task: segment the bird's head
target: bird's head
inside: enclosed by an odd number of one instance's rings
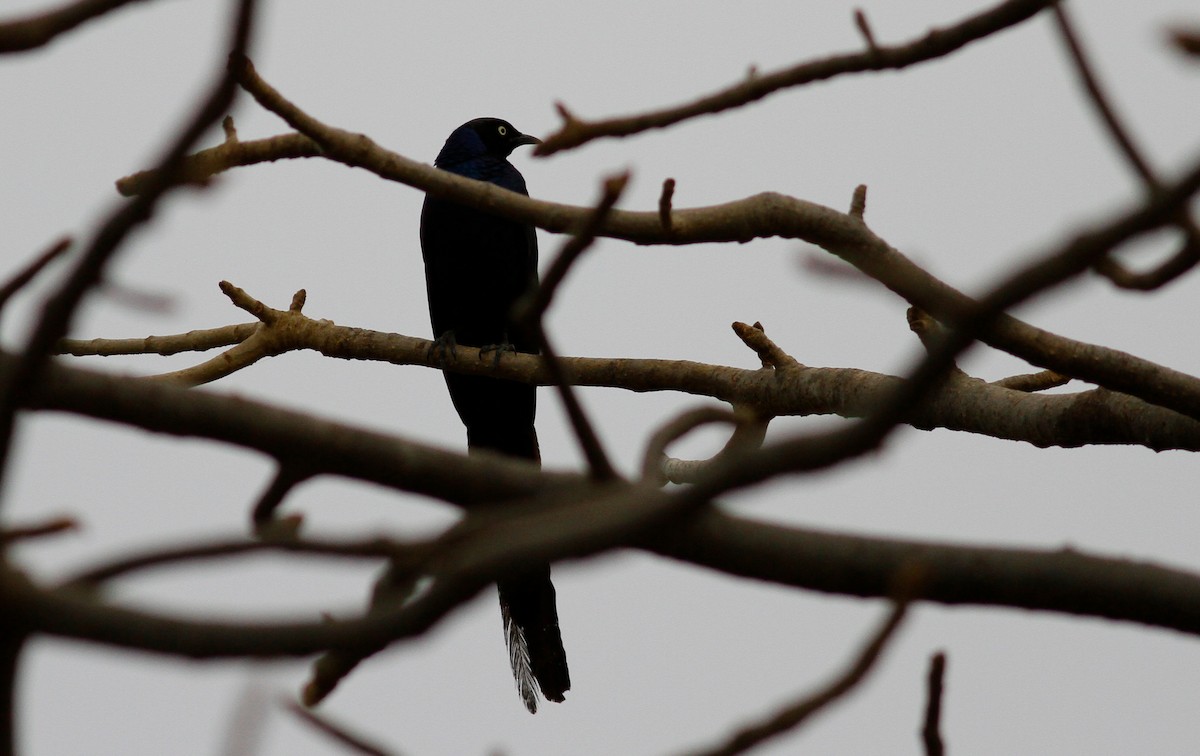
[[[523,145],[532,145],[541,144],[541,139],[522,133],[505,120],[494,118],[478,118],[464,124],[452,132],[435,161],[435,165],[444,168],[462,162],[487,157],[491,157],[502,160],[508,157],[516,147]]]

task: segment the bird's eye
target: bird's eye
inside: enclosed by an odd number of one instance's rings
[[[507,132],[507,128],[505,126],[501,125],[502,126],[498,126],[498,132],[500,136],[506,136]]]

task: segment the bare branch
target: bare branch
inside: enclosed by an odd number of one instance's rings
[[[236,91],[236,81],[229,70],[222,73],[194,114],[171,144],[159,163],[157,180],[143,194],[121,207],[104,221],[66,279],[43,306],[19,363],[0,388],[0,477],[5,473],[12,436],[13,415],[46,365],[54,346],[68,331],[78,306],[85,295],[102,277],[107,265],[132,230],[150,219],[160,199],[179,183],[179,167],[187,153],[208,128],[228,109]],[[231,34],[231,55],[244,57],[256,5],[255,0],[242,0],[238,3]]]
[[[50,519],[34,525],[9,527],[0,530],[0,547],[19,541],[51,535],[57,535],[65,532],[77,530],[80,524],[73,518],[64,516]]]
[[[239,324],[210,329],[193,330],[182,334],[123,339],[95,339],[89,340],[61,339],[56,346],[56,353],[77,356],[104,356],[150,354],[168,356],[184,352],[197,352],[242,343],[260,328],[260,323]]]
[[[879,48],[864,11],[861,9],[856,9],[854,13],[854,18],[855,24],[867,45],[868,51],[877,55],[879,54]]]
[[[321,150],[317,144],[303,134],[287,134],[248,142],[226,140],[223,144],[189,155],[181,165],[181,181],[187,183],[202,183],[223,172],[233,168],[280,160],[321,156]],[[120,194],[131,197],[141,194],[156,176],[154,169],[133,174],[117,180],[116,186]]]
[[[662,485],[664,481],[662,467],[666,447],[696,428],[707,424],[720,423],[736,425],[746,420],[729,410],[715,407],[701,407],[682,413],[654,433],[650,439],[643,454],[640,479]]]
[[[659,214],[662,225],[665,230],[669,231],[672,226],[672,219],[671,217],[673,197],[676,185],[675,178],[668,178],[664,180],[659,201]]]
[[[863,221],[866,207],[867,195],[867,186],[864,184],[860,184],[855,189],[852,196],[852,200],[848,215]]]
[[[730,574],[837,595],[886,598],[892,595],[895,577],[905,569],[919,564],[925,573],[914,599],[949,605],[1002,606],[1134,622],[1200,635],[1200,574],[1124,558],[1103,558],[1072,549],[1010,549],[962,546],[928,541],[909,541],[840,534],[753,521],[712,509],[704,510],[638,543],[642,549]],[[691,486],[677,495],[697,495]]]
[[[1152,195],[1162,190],[1162,182],[1135,143],[1103,90],[1070,20],[1065,3],[1056,3],[1051,10],[1059,33],[1091,102],[1119,151]],[[1144,274],[1131,273],[1110,257],[1103,258],[1095,269],[1120,287],[1145,291],[1156,288],[1187,272],[1200,261],[1200,230],[1185,207],[1180,209],[1177,222],[1186,239],[1181,250],[1164,264]]]
[[[1177,413],[1120,393],[1092,391],[1050,396],[1019,394],[975,380],[939,386],[923,405],[911,408],[906,422],[919,429],[945,428],[1047,446],[1073,447],[1090,444],[1134,444],[1154,449],[1200,449],[1200,424]],[[612,387],[640,392],[669,390],[709,397],[751,409],[761,416],[834,414],[846,417],[864,417],[898,386],[899,378],[855,369],[815,368],[789,372],[753,370],[672,360],[559,357],[566,379],[573,385]],[[378,360],[400,365],[416,365],[548,385],[554,380],[538,357],[509,353],[498,365],[479,357],[479,350],[462,346],[442,364],[429,354],[429,340],[338,325],[301,316],[304,320],[289,323],[287,349],[310,349],[337,359]],[[185,400],[155,393],[144,396],[168,403],[160,410],[152,402],[139,410],[135,398],[140,388],[114,378],[59,366],[56,373],[70,388],[68,393],[44,392],[35,404],[133,424],[166,422],[179,433],[204,432],[189,422],[177,423],[191,414],[168,408]],[[206,396],[193,401],[215,404],[209,409],[223,417],[237,414],[234,406],[218,411],[219,397]],[[186,386],[187,372],[207,370],[200,366],[176,373],[178,382],[161,375],[155,382]],[[0,377],[11,363],[11,357],[0,356]],[[276,455],[280,447],[250,446]]]
[[[342,558],[367,559],[394,558],[410,549],[412,545],[381,538],[353,541],[322,541],[307,539],[274,539],[268,540],[233,538],[164,547],[127,555],[82,570],[61,582],[60,587],[76,590],[90,590],[102,584],[143,570],[174,566],[184,562],[215,559],[261,552],[280,552]]]
[[[1188,28],[1182,26],[1178,26],[1168,31],[1168,38],[1173,45],[1181,52],[1186,55],[1193,56],[1200,56],[1200,30],[1194,27]]]
[[[943,756],[945,751],[944,744],[940,731],[944,673],[946,664],[946,656],[944,652],[938,652],[931,657],[929,670],[927,678],[927,702],[922,731],[922,741],[926,756]]]
[[[137,0],[78,0],[60,8],[13,21],[0,22],[0,53],[31,50],[46,44],[58,36],[86,22]]]
[[[318,714],[291,700],[283,700],[283,706],[302,721],[346,748],[350,751],[367,756],[390,756],[390,752],[380,746],[371,743],[363,736],[352,733],[346,726],[338,724],[326,716]]]
[[[904,618],[907,610],[907,601],[897,601],[891,611],[847,668],[828,683],[798,700],[787,705],[771,716],[760,722],[740,730],[719,746],[698,752],[695,756],[735,756],[801,725],[810,717],[849,693],[862,682],[873,667]]]
[[[765,334],[765,330],[761,323],[757,322],[752,326],[739,322],[734,322],[731,326],[737,336],[750,348],[756,352],[764,368],[783,370],[802,368],[805,367],[781,348]]]
[[[0,287],[0,310],[1,312],[11,297],[33,280],[44,268],[68,250],[73,240],[69,237],[64,237],[53,244],[17,273]]]
[[[559,394],[577,439],[588,462],[592,476],[598,480],[613,480],[617,475],[574,391],[563,375],[558,354],[551,343],[543,325],[544,316],[553,299],[555,293],[571,266],[594,242],[597,233],[627,186],[629,176],[628,172],[604,180],[601,198],[583,226],[564,243],[540,285],[535,285],[513,307],[513,320],[533,334],[540,347],[546,367]]]
[[[903,68],[950,54],[969,44],[1020,23],[1052,4],[1057,0],[1008,0],[949,27],[931,30],[919,39],[897,46],[871,46],[865,51],[843,54],[800,64],[778,71],[749,77],[734,85],[686,104],[637,115],[587,122],[575,116],[565,117],[561,128],[534,150],[536,155],[550,155],[562,150],[573,148],[602,137],[624,137],[652,129],[663,128],[688,119],[746,105],[780,90],[829,79],[843,74]]]

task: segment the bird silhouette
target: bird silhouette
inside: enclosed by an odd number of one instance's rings
[[[427,196],[421,214],[421,239],[431,320],[437,349],[451,352],[457,344],[496,350],[496,359],[507,350],[537,354],[539,345],[509,322],[513,303],[537,280],[537,242],[533,226]],[[531,713],[537,713],[538,689],[547,700],[561,702],[571,685],[557,617],[555,590],[550,579],[550,566],[545,564],[498,582],[497,587],[511,666],[523,702]],[[469,451],[486,450],[541,463],[535,426],[536,387],[502,379],[444,372],[444,377],[455,409],[466,428]],[[541,143],[537,138],[519,132],[508,121],[479,117],[453,130],[433,164],[438,168],[528,195],[523,177],[507,158],[516,147]]]

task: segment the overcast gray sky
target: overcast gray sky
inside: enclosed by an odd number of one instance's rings
[[[604,174],[630,167],[635,178],[622,207],[653,209],[664,177],[677,179],[676,207],[719,203],[769,189],[844,210],[857,183],[869,185],[867,221],[876,232],[948,282],[977,293],[1005,270],[1137,197],[1139,187],[1111,148],[1079,91],[1046,16],[943,59],[898,73],[854,76],[783,93],[743,109],[541,160],[521,151],[513,157],[535,197],[586,205]],[[321,710],[405,753],[654,754],[702,744],[825,679],[850,656],[887,607],[746,582],[635,553],[555,567],[561,622],[574,685],[566,702],[528,716],[512,686],[494,594],[480,596],[423,639],[378,655],[345,682]],[[555,100],[588,117],[610,116],[690,99],[760,70],[861,48],[851,12],[864,8],[881,43],[905,41],[991,2],[812,2],[358,3],[266,2],[252,55],[262,76],[314,116],[430,163],[451,129],[474,116],[502,116],[529,134],[556,128]],[[1196,753],[1200,737],[1194,694],[1200,684],[1200,644],[1193,638],[1134,626],[1025,613],[919,606],[864,689],[767,753],[915,754],[927,656],[938,648],[949,654],[944,733],[956,753]],[[276,308],[306,287],[310,317],[426,337],[428,325],[417,233],[420,192],[324,161],[304,160],[234,170],[205,192],[180,191],[122,253],[113,277],[123,288],[168,298],[167,311],[148,311],[117,295],[89,298],[73,335],[119,337],[174,333],[247,320],[216,288],[226,278]],[[880,453],[829,472],[770,484],[726,500],[738,513],[838,531],[990,544],[1079,548],[1200,570],[1193,459],[1129,447],[1049,450],[954,432],[899,432]],[[64,232],[86,237],[96,218],[119,202],[111,182],[149,164],[222,62],[229,3],[138,2],[34,52],[0,57],[0,209],[7,272]],[[743,245],[645,248],[605,239],[573,271],[549,318],[559,348],[569,355],[674,358],[754,368],[758,361],[728,329],[731,321],[762,322],[776,341],[804,364],[900,373],[919,353],[899,299],[877,286],[812,274],[799,263],[820,251],[777,238]],[[244,531],[248,507],[273,471],[267,460],[208,443],[172,440],[70,417],[41,415],[23,420],[5,514],[22,520],[70,512],[86,530],[19,549],[21,562],[49,578],[124,548]],[[296,692],[307,665],[193,664],[39,639],[23,665],[20,720],[25,754],[218,754],[238,698],[254,684],[272,696]],[[1194,2],[1098,0],[1071,5],[1100,72],[1147,154],[1168,174],[1197,153],[1197,69],[1163,47],[1166,24],[1200,18]],[[436,371],[290,355],[262,362],[212,387],[461,450],[464,435]],[[293,617],[360,606],[372,571],[340,565],[262,560],[164,573],[126,583],[120,597],[195,615]],[[1195,308],[1200,290],[1195,274],[1153,295],[1121,293],[1090,278],[1020,310],[1037,325],[1198,373]],[[448,522],[452,512],[367,486],[319,479],[288,500],[314,534],[411,534]],[[698,398],[591,389],[582,393],[613,456],[631,471],[652,428]],[[538,426],[547,467],[579,469],[581,461],[553,394],[543,390]],[[340,753],[279,712],[271,714],[259,753]],[[287,128],[242,95],[232,111],[243,139],[270,136]],[[189,356],[72,361],[132,373],[156,373],[198,362]],[[1024,370],[1017,361],[976,348],[962,366],[988,380]],[[4,321],[4,346],[17,345],[44,285],[18,298]],[[821,418],[776,420],[778,436],[830,422]],[[716,449],[716,432],[680,446],[696,456]],[[1147,261],[1169,248],[1165,237],[1138,248],[1132,259]],[[8,1],[5,18],[46,4]],[[560,240],[541,235],[544,262]]]

